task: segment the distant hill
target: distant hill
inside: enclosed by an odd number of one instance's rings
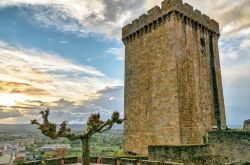
[[[21,134],[34,133],[39,133],[39,131],[35,125],[27,124],[0,124],[0,134],[3,133],[18,134],[23,135]],[[69,124],[69,126],[72,130],[74,132],[79,132],[83,131],[86,125],[80,124]],[[123,125],[113,125],[115,126],[111,129],[114,130],[121,130],[123,129]]]
[[[243,125],[229,125],[230,128],[235,129],[242,129],[243,127]]]
[[[1,133],[16,134],[21,134],[19,135],[30,133],[34,133],[38,132],[37,128],[33,125],[29,124],[0,124],[0,135]]]

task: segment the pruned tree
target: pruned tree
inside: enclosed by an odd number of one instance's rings
[[[111,129],[114,124],[122,124],[125,119],[121,119],[119,113],[120,112],[113,112],[111,118],[105,121],[102,121],[99,113],[93,114],[90,115],[87,122],[87,126],[85,130],[84,130],[82,134],[78,134],[72,133],[70,128],[67,128],[67,123],[68,122],[64,121],[60,124],[60,128],[57,131],[56,124],[49,122],[48,118],[49,114],[49,109],[45,109],[47,110],[41,111],[41,114],[43,119],[43,123],[39,123],[36,119],[32,120],[31,123],[32,124],[38,125],[38,127],[44,135],[49,137],[52,139],[54,139],[62,137],[66,138],[72,141],[77,140],[81,140],[82,144],[82,164],[85,165],[90,165],[90,140],[91,136],[97,133],[101,133]]]

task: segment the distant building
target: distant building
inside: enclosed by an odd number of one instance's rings
[[[13,150],[15,147],[12,142],[1,142],[0,145],[0,156],[8,155],[12,155]]]
[[[4,156],[0,156],[0,165],[3,165],[10,164],[11,160],[11,156],[5,155]]]
[[[26,155],[27,151],[23,148],[21,149],[19,149],[16,154],[16,159],[20,160],[25,159],[26,159]]]
[[[51,152],[55,151],[59,149],[64,149],[71,150],[71,148],[70,144],[47,144],[39,149],[41,149],[41,152]]]
[[[34,144],[35,140],[33,139],[15,139],[15,143],[19,146],[32,145]]]

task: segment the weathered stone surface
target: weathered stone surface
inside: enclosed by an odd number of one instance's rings
[[[187,4],[183,5],[182,0],[166,0],[162,2],[162,8],[157,6],[148,11],[149,16],[145,14],[128,25],[123,28],[123,41],[125,45],[125,114],[126,119],[125,123],[125,151],[130,151],[147,156],[148,150],[148,145],[179,144],[198,144],[202,143],[205,133],[212,130],[213,127],[226,128],[226,124],[220,67],[218,46],[219,28],[218,23],[198,11],[193,11],[193,7]]]
[[[175,145],[149,146],[149,160],[167,161],[178,162],[186,164],[193,164],[191,165],[198,164],[196,165],[205,164],[242,164],[246,163],[250,161],[250,132],[240,131],[215,131],[208,133],[208,144],[204,145],[203,144],[199,145]]]
[[[212,145],[213,149],[213,154],[217,155],[225,160],[224,162],[249,162],[250,160],[250,132],[242,131],[213,131],[215,132],[210,132],[208,135],[208,142]]]
[[[250,119],[246,120],[244,122],[244,128],[243,129],[247,131],[250,131]]]
[[[213,155],[211,155],[212,152],[210,147],[208,146],[210,145],[181,145],[177,146],[149,146],[149,159],[163,161],[161,162],[170,161],[179,163],[190,164],[195,164],[199,165],[204,164],[214,164]]]

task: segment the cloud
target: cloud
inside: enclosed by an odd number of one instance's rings
[[[250,106],[249,102],[250,94],[250,89],[249,85],[250,77],[249,70],[250,72],[250,57],[249,36],[244,37],[238,37],[225,40],[221,43],[221,54],[223,58],[221,59],[222,73],[224,93],[226,113],[227,113],[227,120],[229,125],[242,124],[245,120],[250,118]]]
[[[214,1],[208,0],[198,1],[200,0],[182,0],[192,5],[194,8],[199,10],[220,23],[221,32],[223,37],[235,37],[241,35],[245,35],[250,34],[250,4],[249,0],[240,0],[236,1],[230,0],[224,0],[216,1],[216,4]],[[155,5],[159,5],[159,7],[162,0],[145,0],[148,9]]]
[[[50,92],[47,90],[42,89],[34,87],[33,86],[29,84],[16,82],[12,82],[0,81],[0,93],[4,93],[17,94],[24,94],[30,96],[37,96],[50,95]]]
[[[77,64],[54,53],[44,52],[40,50],[23,48],[21,47],[13,47],[5,43],[1,42],[0,47],[0,86],[1,92],[10,93],[18,93],[31,96],[33,100],[54,101],[63,98],[77,103],[83,100],[95,99],[98,95],[96,92],[109,86],[115,86],[121,84],[121,81],[109,78],[100,71],[93,67]]]
[[[241,44],[240,43],[240,47],[241,49],[250,48],[250,39],[249,38],[244,40],[243,40]]]
[[[88,118],[91,113],[100,113],[102,118],[102,119],[107,120],[105,119],[111,118],[110,117],[114,111],[118,111],[122,117],[124,116],[123,107],[123,86],[117,86],[115,87],[108,87],[102,90],[98,91],[98,92],[100,96],[96,99],[82,102],[82,104],[76,105],[72,104],[72,102],[68,102],[67,100],[60,100],[57,102],[57,106],[54,106],[51,111],[51,119],[55,120],[55,122],[59,123],[64,120],[66,119],[69,123],[73,124],[78,123],[86,123],[86,122]],[[111,101],[110,98],[114,98]]]
[[[120,40],[122,26],[123,26],[147,11],[155,5],[160,5],[162,0],[95,0],[91,1],[73,0],[62,1],[58,0],[51,1],[51,0],[36,1],[32,0],[2,0],[0,3],[0,8],[5,8],[11,6],[18,6],[31,21],[40,26],[64,32],[72,33],[81,37],[88,37],[91,35],[103,35]],[[249,79],[249,59],[250,9],[250,5],[249,0],[221,0],[216,2],[209,0],[197,1],[199,0],[183,0],[208,15],[220,23],[221,34],[220,43],[220,47],[222,74],[224,87],[226,107],[230,109],[231,105],[229,102],[234,102],[234,107],[239,107],[243,99],[244,105],[248,102],[243,98],[248,97],[243,91],[249,91],[248,85]],[[43,59],[35,56],[36,60],[31,60],[32,58],[23,57],[23,62],[18,62],[19,67],[15,68],[12,65],[15,61],[6,56],[0,56],[0,60],[9,61],[10,59],[9,70],[1,68],[0,79],[10,83],[14,78],[15,82],[30,84],[37,89],[53,91],[57,99],[64,98],[64,96],[76,96],[81,98],[78,93],[82,93],[90,95],[83,100],[89,100],[86,98],[91,98],[95,99],[101,96],[96,91],[104,88],[108,84],[116,84],[102,73],[94,68],[72,64],[69,60],[62,59],[66,64],[61,65],[60,58],[56,55],[49,56],[45,63],[46,55],[52,53],[44,53],[36,50],[29,50],[27,54],[33,54],[32,51],[42,54]],[[119,59],[125,58],[122,51],[114,47],[105,52],[112,55]],[[1,47],[8,48],[6,52],[10,51],[13,52],[7,43],[0,43]],[[238,96],[230,94],[230,91],[238,92]],[[48,61],[55,61],[55,63],[47,65]],[[14,49],[15,54],[18,54],[19,49]],[[75,75],[83,75],[80,80]],[[32,66],[30,67],[23,67],[24,64]],[[241,118],[236,121],[240,122],[244,119]],[[22,49],[21,53],[27,51]],[[22,70],[19,68],[26,68],[26,70]],[[71,101],[68,97],[64,99]],[[241,87],[243,90],[236,90]],[[240,109],[245,109],[241,105]],[[36,61],[42,61],[37,64]],[[4,54],[4,50],[0,51]]]
[[[4,69],[5,65],[10,66],[14,66],[16,65],[24,67],[24,71],[25,69],[25,65],[27,68],[32,68],[32,73],[38,77],[42,76],[43,72],[52,71],[57,72],[72,73],[77,72],[90,75],[97,76],[105,76],[103,73],[90,66],[86,66],[74,65],[71,61],[67,60],[60,56],[54,53],[49,53],[41,51],[42,50],[20,48],[16,47],[12,47],[6,43],[1,42],[0,45],[0,51],[1,55],[0,60],[2,66],[1,66],[3,71],[7,69]],[[16,71],[18,71],[17,68]],[[13,58],[8,58],[11,57]]]
[[[80,104],[74,104],[74,102],[63,99],[58,100],[53,102],[45,102],[33,100],[34,101],[26,101],[14,106],[0,106],[0,115],[4,114],[2,118],[0,118],[0,123],[29,123],[29,120],[36,118],[41,120],[41,116],[38,116],[40,111],[46,109],[44,108],[51,107],[50,120],[56,123],[60,123],[65,120],[66,120],[71,124],[87,123],[86,122],[88,118],[91,113],[100,113],[103,120],[109,119],[113,111],[118,111],[122,117],[124,116],[123,111],[123,86],[115,86],[113,87],[108,87],[104,89],[97,91],[99,97],[95,99],[82,101]]]
[[[0,108],[0,121],[2,119],[9,118],[13,118],[22,116],[20,112],[17,110],[8,110],[10,111],[6,110],[2,110],[1,105]]]
[[[29,120],[36,117],[40,111],[48,107],[52,107],[52,117],[55,122],[59,122],[66,119],[71,123],[85,122],[90,113],[101,112],[104,117],[110,116],[111,111],[115,109],[114,107],[108,105],[116,99],[111,100],[106,99],[111,97],[116,98],[119,96],[115,95],[108,95],[109,91],[116,89],[116,87],[123,83],[119,80],[111,79],[100,71],[93,67],[77,64],[54,53],[50,53],[35,49],[29,49],[21,47],[14,47],[4,42],[0,42],[0,111],[1,118],[0,123],[19,123],[19,121],[29,123]]]
[[[244,31],[246,29],[250,27],[250,19],[249,21],[250,13],[250,4],[248,0],[240,0],[236,1],[228,0],[222,0],[218,1],[215,3],[212,1],[206,0],[201,2],[196,0],[186,0],[191,4],[202,11],[203,11],[212,18],[216,20],[220,23],[221,32],[223,37],[233,37],[241,35]]]
[[[118,60],[124,60],[125,56],[124,47],[120,48],[111,48],[106,51],[106,53],[112,55]]]
[[[0,3],[0,8],[5,8],[11,6],[17,6],[24,9],[23,12],[34,22],[43,27],[56,29],[60,31],[73,33],[81,37],[87,37],[90,35],[104,34],[108,37],[114,37],[120,40],[121,30],[122,26],[123,26],[147,11],[155,5],[160,5],[162,0],[132,0],[128,1],[124,0],[94,0],[90,1],[74,0],[61,1],[57,0],[52,1],[46,0],[41,1],[27,0],[2,0]],[[185,0],[183,1],[189,3],[220,23],[221,31],[224,37],[227,37],[239,35],[245,35],[250,33],[250,4],[248,0],[241,0],[237,1],[227,0],[221,0],[215,3],[209,0],[200,1],[196,0]]]
[[[40,1],[26,0],[2,0],[0,3],[0,8],[4,8],[12,6],[17,6],[21,9],[23,9],[23,13],[26,13],[27,18],[28,18],[35,23],[40,26],[47,28],[51,28],[56,29],[60,31],[73,33],[81,37],[87,37],[91,35],[105,34],[108,38],[114,37],[120,40],[120,36],[121,34],[120,30],[122,26],[126,23],[130,21],[138,15],[134,13],[143,13],[144,4],[144,0],[132,0],[128,1],[124,0],[93,0],[91,1],[73,0],[62,1],[58,0],[51,1],[47,0]]]
[[[62,44],[68,44],[70,42],[68,41],[60,40],[62,41],[58,41]]]
[[[69,13],[67,13],[67,9],[61,8],[63,6],[59,5],[43,5],[45,6],[39,5],[33,5],[31,6],[27,5],[23,5],[21,8],[22,12],[24,16],[28,17],[30,21],[39,26],[45,28],[51,29],[55,29],[62,32],[66,32],[74,34],[80,37],[81,37],[85,38],[91,35],[91,32],[87,30],[83,23],[80,22],[80,20]],[[60,41],[60,43],[65,43],[65,41]],[[30,17],[27,16],[31,15],[30,16]]]

